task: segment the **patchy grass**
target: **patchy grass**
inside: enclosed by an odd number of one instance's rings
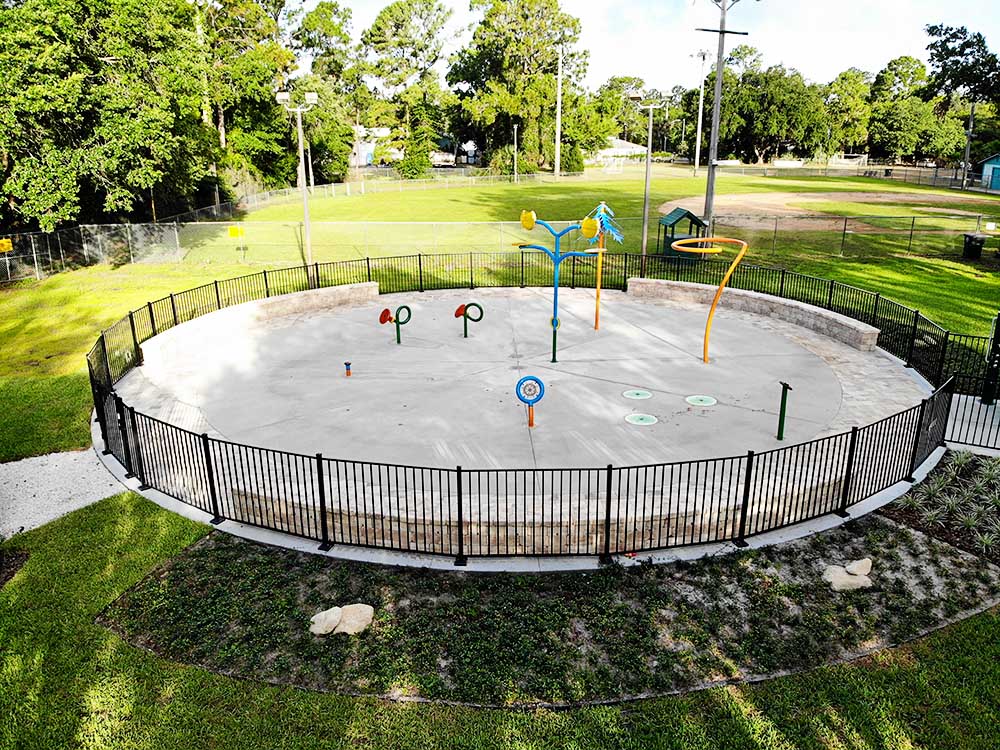
[[[1000,596],[1000,568],[883,520],[872,519],[782,546],[685,564],[604,569],[595,573],[523,575],[447,573],[340,562],[214,534],[158,570],[114,604],[105,618],[128,639],[176,661],[202,665],[221,673],[321,690],[496,704],[599,701],[670,692],[780,671],[807,669],[889,643],[897,643]],[[377,610],[373,626],[359,637],[316,637],[308,632],[309,617],[329,606],[368,602]],[[875,589],[848,593],[834,593],[820,578],[826,565],[873,557]]]
[[[130,646],[93,622],[98,613],[159,565],[205,534],[206,529],[162,510],[136,496],[125,493],[16,538],[17,546],[31,552],[27,564],[0,592],[0,747],[47,750],[72,747],[165,750],[199,748],[405,748],[562,748],[580,750],[615,748],[674,748],[692,750],[724,748],[827,749],[832,747],[923,748],[930,750],[986,750],[1000,743],[1000,614],[994,609],[896,650],[881,651],[861,661],[752,685],[735,686],[623,706],[557,711],[479,710],[439,705],[407,705],[261,685],[178,664]],[[492,637],[490,622],[480,625]]]

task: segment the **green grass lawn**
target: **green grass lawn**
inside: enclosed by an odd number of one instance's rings
[[[22,571],[0,591],[0,747],[47,750],[63,748],[217,748],[509,748],[517,750],[611,748],[709,750],[720,748],[829,748],[977,750],[996,747],[1000,712],[1000,613],[992,610],[901,648],[880,652],[865,660],[753,685],[742,685],[632,704],[555,712],[543,710],[524,712],[394,703],[309,692],[232,679],[177,664],[129,646],[94,622],[99,613],[157,564],[175,555],[208,531],[131,494],[123,494],[77,512],[13,540],[31,555]]]
[[[229,237],[226,224],[191,224],[180,228],[187,261],[92,267],[0,288],[0,462],[89,444],[87,417],[88,385],[83,357],[103,328],[147,301],[209,281],[304,261],[296,202],[259,209],[248,216],[245,255]],[[445,188],[313,199],[313,257],[318,261],[414,253],[414,247],[428,253],[512,251],[516,242],[546,238],[508,225],[501,230],[497,221],[516,221],[522,208],[532,208],[544,217],[568,219],[586,214],[600,200],[607,200],[624,220],[626,243],[615,250],[638,251],[642,232],[639,219],[643,186],[640,173],[626,178],[468,188]],[[782,231],[777,240],[765,229],[732,230],[752,242],[748,263],[781,266],[874,290],[917,308],[942,325],[964,333],[987,333],[1000,296],[1000,267],[991,252],[979,263],[963,262],[954,236],[924,233],[907,252],[907,234],[850,234],[841,257],[841,237],[835,232]],[[928,202],[948,191],[864,178],[749,177],[722,175],[720,193],[871,191],[926,194]],[[658,171],[653,184],[653,210],[664,201],[700,193],[704,182],[676,169]],[[392,226],[395,221],[433,221],[429,226]],[[373,218],[386,223],[365,225],[356,222]],[[651,223],[650,242],[655,242],[655,215]],[[831,203],[831,210],[851,207]],[[323,220],[357,223],[322,224]]]

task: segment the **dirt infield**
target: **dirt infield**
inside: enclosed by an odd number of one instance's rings
[[[882,204],[887,203],[910,204],[920,207],[921,211],[939,211],[950,214],[976,216],[974,212],[948,207],[955,204],[981,203],[985,209],[1000,211],[1000,204],[993,200],[973,197],[966,194],[946,195],[918,192],[842,192],[832,191],[807,193],[787,192],[748,193],[744,194],[717,194],[715,200],[716,215],[735,216],[749,216],[790,217],[782,222],[782,229],[820,229],[813,217],[834,218],[828,213],[809,209],[802,203],[844,202]],[[704,207],[704,196],[693,196],[663,203],[657,208],[662,215],[675,208],[681,207],[700,215]],[[796,226],[793,217],[802,217],[801,226]]]

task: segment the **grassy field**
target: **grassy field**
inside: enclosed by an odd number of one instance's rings
[[[994,609],[901,648],[883,651],[861,661],[753,685],[742,685],[627,705],[555,712],[542,710],[522,712],[394,703],[309,692],[228,678],[166,660],[130,646],[93,622],[99,613],[152,568],[203,536],[208,530],[125,493],[16,538],[16,546],[31,552],[24,569],[0,591],[0,747],[47,750],[62,748],[218,748],[401,748],[622,749],[681,748],[685,750],[841,748],[961,750],[995,749],[1000,718],[1000,614]]]
[[[187,250],[187,261],[92,267],[0,288],[0,461],[88,445],[87,404],[89,396],[83,357],[102,328],[144,302],[212,280],[302,261],[301,241],[294,221],[300,209],[295,202],[260,209],[247,217],[247,253],[240,252],[223,224],[194,224],[183,227],[182,243]],[[639,250],[641,227],[641,215],[642,181],[637,177],[528,185],[424,190],[314,199],[312,211],[316,222],[375,219],[387,223],[313,226],[316,261],[422,252],[507,251],[530,237],[516,226],[499,229],[498,221],[516,221],[522,208],[532,208],[541,215],[566,219],[586,214],[600,200],[607,200],[624,220],[627,252]],[[869,288],[917,308],[944,326],[963,333],[987,333],[1000,297],[1000,264],[991,252],[980,262],[962,261],[955,236],[924,233],[908,248],[908,233],[893,227],[882,233],[855,232],[841,248],[840,232],[783,231],[776,242],[766,227],[732,231],[752,241],[748,262],[780,266]],[[920,200],[907,196],[908,206],[821,202],[822,210],[863,212],[934,209],[934,202],[955,197],[954,192],[861,178],[768,178],[725,175],[720,178],[720,195],[787,194],[878,191],[890,195],[917,194]],[[701,192],[704,178],[658,175],[653,184],[654,205]],[[397,223],[416,220],[436,223],[421,228]]]

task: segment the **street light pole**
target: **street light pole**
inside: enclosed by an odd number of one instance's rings
[[[563,64],[563,48],[560,44],[558,51],[557,84],[556,115],[555,129],[554,160],[554,172],[556,180],[560,177],[561,169],[561,133],[562,111],[562,86]]]
[[[700,162],[702,135],[703,112],[704,98],[704,84],[705,80],[704,69],[704,64],[709,52],[705,50],[701,50],[695,56],[699,57],[701,62],[700,69],[700,83],[699,94],[698,115],[696,133],[695,158],[693,175],[697,177]]]
[[[650,193],[651,167],[652,138],[653,128],[653,111],[666,106],[664,102],[644,104],[639,104],[637,108],[648,110],[647,148],[645,168],[645,178],[641,250],[642,259],[641,266],[643,273],[645,273],[647,249],[648,228]],[[641,97],[637,95],[630,97],[635,101],[641,101]]]
[[[513,125],[514,140],[513,167],[513,177],[515,185],[518,181],[518,151],[517,138],[518,124]]]
[[[309,212],[309,195],[306,176],[306,168],[304,142],[305,142],[302,117],[303,113],[311,109],[318,101],[318,95],[314,92],[305,92],[305,106],[290,107],[290,96],[288,92],[277,92],[276,99],[287,111],[296,115],[296,119],[298,143],[298,167],[297,182],[302,194],[303,206],[303,222],[304,244],[307,264],[312,266],[311,228]]]
[[[711,0],[720,8],[720,24],[718,29],[696,29],[700,31],[708,31],[718,34],[717,60],[713,102],[712,123],[708,164],[708,172],[704,213],[703,219],[709,226],[711,231],[714,203],[715,186],[717,169],[718,147],[721,112],[722,85],[724,70],[725,36],[729,34],[747,35],[746,32],[735,32],[726,30],[726,11],[740,0]]]

